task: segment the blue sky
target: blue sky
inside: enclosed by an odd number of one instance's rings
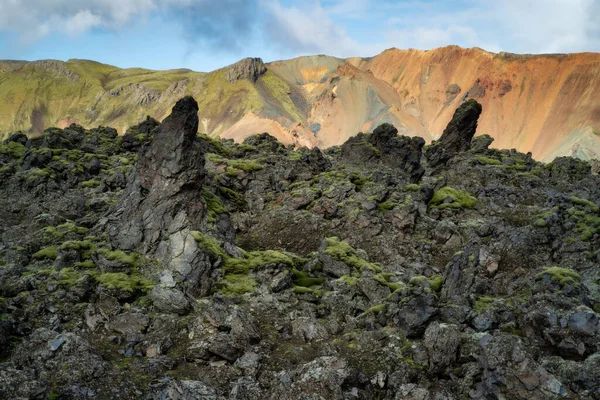
[[[311,54],[325,54],[342,57],[374,55],[389,47],[428,49],[453,44],[468,47],[478,46],[493,52],[540,53],[600,51],[600,0],[311,0],[301,1],[283,0],[0,0],[0,59],[55,59],[86,58],[123,67],[142,67],[154,69],[187,68],[199,71],[210,71],[249,56],[262,58],[269,61]]]

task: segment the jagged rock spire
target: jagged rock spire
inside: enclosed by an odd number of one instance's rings
[[[447,126],[439,140],[431,146],[425,154],[431,168],[445,163],[459,152],[469,150],[472,139],[476,132],[478,120],[482,111],[482,105],[473,99],[470,99],[462,104],[455,112],[453,118]]]
[[[151,143],[140,150],[134,172],[128,178],[128,183],[121,201],[115,206],[115,214],[118,218],[109,229],[112,242],[115,246],[124,250],[142,249],[145,254],[150,254],[157,258],[165,268],[161,273],[161,284],[152,293],[159,306],[163,303],[165,309],[176,309],[177,313],[184,311],[186,303],[182,293],[175,288],[185,281],[187,290],[197,294],[207,294],[211,285],[210,277],[211,267],[210,261],[198,248],[191,233],[193,229],[198,229],[205,213],[201,193],[205,176],[203,151],[197,135],[198,125],[198,103],[191,97],[184,97],[176,103],[171,114],[162,123]]]

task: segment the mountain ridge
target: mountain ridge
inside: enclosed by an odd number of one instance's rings
[[[114,126],[121,134],[149,115],[158,120],[163,119],[177,99],[184,95],[192,95],[199,99],[200,129],[203,133],[241,141],[254,133],[265,131],[287,144],[324,148],[340,144],[360,131],[370,131],[381,123],[393,123],[402,134],[420,136],[429,141],[437,138],[460,103],[468,98],[474,98],[484,104],[480,132],[489,134],[496,139],[494,145],[533,153],[536,158],[548,160],[559,155],[572,155],[584,158],[598,158],[600,150],[600,108],[597,94],[600,89],[600,54],[592,53],[521,55],[502,52],[494,53],[478,48],[464,49],[456,45],[431,50],[401,49],[392,48],[370,58],[355,57],[344,59],[322,55],[301,57],[262,64],[265,68],[251,77],[244,75],[244,61],[207,73],[183,69],[157,71],[138,68],[124,69],[88,60],[71,59],[66,62],[51,60],[29,62],[0,61],[0,132],[26,131],[34,136],[51,126],[65,127],[75,122],[87,127],[102,125]],[[230,79],[229,72],[242,67],[240,79]]]

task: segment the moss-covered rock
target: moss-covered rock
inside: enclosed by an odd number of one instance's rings
[[[450,187],[444,187],[435,191],[433,197],[428,204],[439,209],[453,208],[456,209],[466,208],[464,209],[472,209],[476,207],[477,203],[477,199],[466,192]]]

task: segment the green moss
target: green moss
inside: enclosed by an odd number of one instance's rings
[[[589,200],[579,198],[575,196],[571,196],[571,201],[575,204],[590,208],[593,212],[598,213],[600,209],[595,203]]]
[[[430,206],[440,208],[438,209],[453,208],[466,208],[471,209],[476,207],[477,199],[466,192],[449,187],[445,187],[434,192],[434,196],[429,203]],[[443,202],[450,197],[453,201],[449,203]]]
[[[237,145],[237,149],[243,151],[256,151],[258,147],[244,143],[240,143],[242,144]]]
[[[289,157],[290,160],[294,161],[298,161],[302,160],[303,153],[302,152],[298,150],[299,151],[294,151],[290,152]]]
[[[245,252],[246,258],[236,258],[228,257],[224,260],[223,269],[229,273],[244,274],[252,270],[259,269],[267,265],[275,264],[276,265],[285,265],[293,267],[302,261],[304,261],[292,255],[273,250],[268,250],[264,251],[257,251]]]
[[[294,268],[292,271],[293,275],[293,281],[294,285],[302,287],[308,287],[320,285],[327,280],[324,278],[320,278],[310,277],[309,274],[303,271],[300,271]]]
[[[434,291],[438,292],[441,290],[443,282],[443,276],[441,275],[435,275],[426,279],[429,282],[430,286]]]
[[[17,142],[10,142],[7,144],[0,144],[0,154],[7,155],[15,159],[21,159],[24,155],[27,149],[27,147]]]
[[[496,300],[495,297],[482,295],[478,297],[474,304],[473,309],[479,314],[483,313],[483,312],[491,307],[492,307]]]
[[[206,189],[202,189],[202,195],[205,202],[208,218],[208,222],[214,223],[216,220],[216,216],[223,213],[228,212],[226,207],[217,196]]]
[[[310,287],[298,286],[294,286],[293,288],[295,293],[300,294],[305,294],[314,293],[313,289],[309,288]]]
[[[254,160],[237,159],[235,160],[228,160],[227,163],[229,167],[243,171],[247,173],[257,171],[263,169],[264,165]]]
[[[533,225],[537,227],[546,227],[547,225],[547,219],[551,217],[554,213],[558,211],[558,207],[554,207],[551,209],[547,210],[547,211],[537,215]]]
[[[147,293],[154,287],[154,283],[144,278],[138,274],[127,275],[127,274],[121,272],[117,273],[106,273],[96,276],[96,280],[103,286],[109,289],[118,289],[132,293],[138,291]]]
[[[218,164],[225,163],[227,160],[220,155],[213,153],[209,153],[205,155],[205,159],[213,163]]]
[[[228,167],[227,168],[225,172],[225,175],[228,177],[234,178],[239,176],[244,172],[242,171],[234,168]]]
[[[233,204],[238,208],[243,209],[246,207],[247,203],[245,196],[233,190],[223,186],[219,186],[218,191],[222,196]]]
[[[351,220],[356,220],[360,213],[361,210],[358,206],[357,208],[355,208],[351,211],[348,214],[348,218]]]
[[[60,279],[56,283],[60,285],[70,286],[74,286],[83,276],[83,275],[72,268],[64,268],[60,270],[59,275]]]
[[[26,180],[29,181],[33,181],[39,178],[43,178],[54,179],[55,177],[53,170],[47,167],[41,169],[39,168],[34,168],[26,171],[24,175]]]
[[[566,211],[573,219],[577,225],[574,231],[581,233],[580,240],[586,241],[592,238],[596,234],[600,233],[600,217],[589,213],[585,210],[581,210],[573,207]],[[591,208],[589,205],[586,206]]]
[[[375,314],[379,313],[384,312],[387,310],[387,304],[383,303],[372,307],[367,310],[367,313],[371,314]]]
[[[224,259],[228,257],[227,256],[221,247],[220,243],[215,239],[211,237],[203,235],[201,232],[196,231],[192,231],[191,234],[197,243],[199,248],[209,255],[213,262],[220,258]]]
[[[37,252],[32,256],[36,259],[48,259],[53,260],[57,258],[57,248],[53,246],[51,246],[40,250],[40,251]]]
[[[402,190],[407,191],[418,191],[421,189],[421,185],[417,184],[408,184],[404,186]]]
[[[389,199],[384,202],[378,204],[378,209],[383,212],[389,211],[398,206],[398,202],[397,202],[392,199]]]
[[[70,234],[78,234],[82,235],[88,232],[89,229],[84,227],[78,226],[71,222],[66,223],[62,224],[55,227],[51,226],[43,228],[42,231],[47,235],[54,239],[62,239],[65,235]]]
[[[95,263],[91,260],[86,260],[84,261],[75,263],[74,266],[80,268],[90,269],[95,267]]]
[[[256,285],[256,281],[246,274],[229,274],[224,277],[220,282],[221,287],[217,292],[221,294],[227,296],[232,296],[241,295],[247,293],[252,293]]]
[[[562,286],[567,284],[571,284],[578,285],[581,278],[579,274],[571,269],[558,267],[557,265],[552,267],[547,267],[540,273],[535,278],[539,280],[542,279],[546,276],[549,276],[551,280],[558,283]]]
[[[482,164],[485,165],[501,165],[502,163],[500,160],[488,157],[482,156],[476,156],[477,161]]]
[[[357,269],[368,268],[376,272],[380,272],[381,268],[377,265],[369,262],[359,257],[355,249],[354,249],[347,243],[336,237],[326,238],[327,246],[325,252],[337,260],[343,262],[352,267]]]
[[[358,278],[353,276],[343,276],[338,279],[343,281],[350,286],[354,286],[358,284]]]
[[[321,297],[325,292],[321,287],[317,286],[309,287],[297,286],[293,286],[293,289],[296,294],[312,294],[318,297]]]
[[[139,255],[136,253],[126,253],[120,250],[112,251],[105,249],[101,249],[97,252],[101,254],[108,260],[111,261],[117,260],[121,264],[126,265],[132,267],[136,267],[139,265],[138,261]]]
[[[399,291],[406,287],[405,283],[399,282],[390,282],[390,276],[386,274],[378,274],[374,276],[374,279],[379,283],[386,286],[393,292]]]
[[[357,172],[352,172],[349,178],[350,181],[356,188],[359,192],[368,180],[368,177],[365,176]]]
[[[201,139],[211,144],[214,149],[221,155],[225,156],[229,156],[231,153],[231,151],[225,147],[222,140],[218,138],[214,138],[204,134],[198,134],[197,136]]]
[[[539,176],[537,175],[533,172],[519,172],[518,174],[517,172],[517,177],[524,177],[528,178],[539,179]]]
[[[62,250],[89,250],[93,249],[94,245],[89,241],[87,240],[83,240],[85,241],[69,241],[65,242],[61,245],[59,249]]]

